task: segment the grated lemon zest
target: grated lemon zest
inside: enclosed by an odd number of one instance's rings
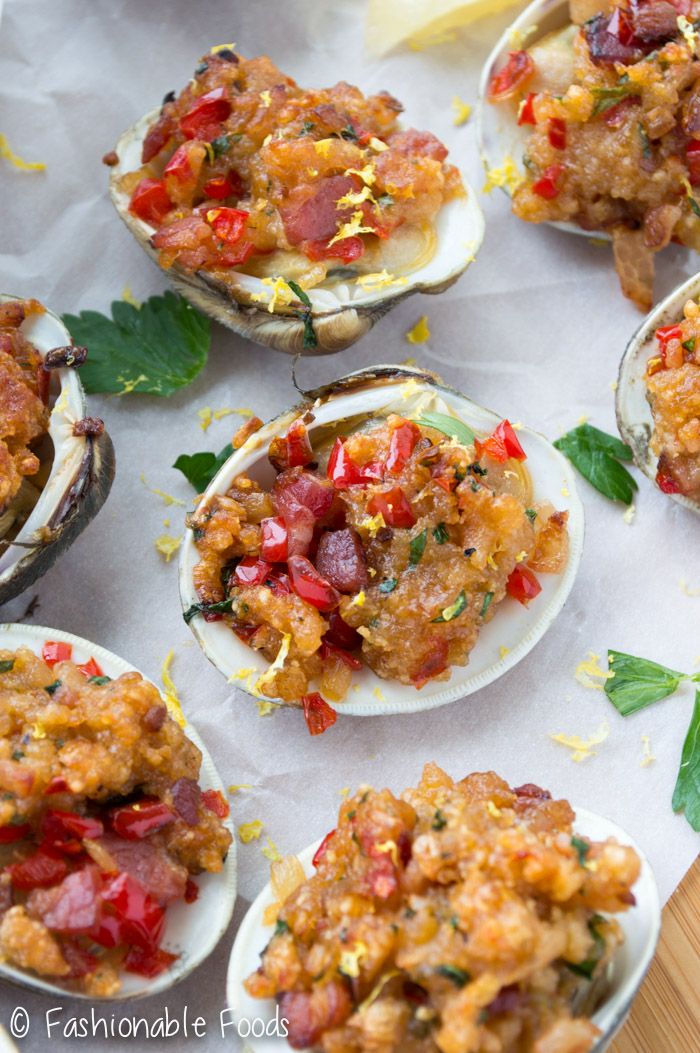
[[[228,786],[227,790],[230,795],[234,795],[242,790],[251,789],[253,785],[249,784],[232,784]]]
[[[349,168],[345,170],[344,174],[345,176],[356,175],[369,187],[376,181],[375,166],[374,162],[370,161],[361,169]]]
[[[600,744],[606,740],[609,734],[609,724],[605,720],[600,726],[597,732],[593,734],[586,740],[577,735],[569,736],[563,733],[549,733],[552,740],[572,750],[571,758],[575,763],[580,763],[589,757],[595,755],[593,747]]]
[[[700,596],[700,588],[696,589],[691,589],[688,584],[685,578],[681,578],[678,583],[681,590],[685,595],[692,598]]]
[[[154,545],[156,549],[165,559],[166,563],[169,562],[172,557],[178,550],[181,544],[182,538],[181,536],[178,537],[165,533],[155,539]]]
[[[144,374],[141,374],[135,378],[128,379],[120,375],[116,378],[123,386],[116,394],[120,396],[132,393],[141,382],[148,381],[149,378]]]
[[[261,279],[262,284],[269,288],[270,294],[265,290],[259,293],[255,293],[250,296],[251,300],[255,302],[266,302],[268,312],[272,314],[278,304],[286,306],[292,303],[296,298],[296,296],[284,278],[280,276],[275,277],[269,277]]]
[[[314,141],[314,148],[316,152],[324,158],[328,158],[329,152],[335,141],[335,140],[328,138],[325,139]]]
[[[360,1014],[372,1005],[381,993],[385,985],[392,979],[401,974],[399,970],[391,970],[383,975],[368,996],[357,1007],[356,1012]]]
[[[498,566],[492,554],[489,554],[487,558],[487,564],[493,569],[498,569]]]
[[[350,791],[350,787],[346,786],[346,787],[341,788],[338,792],[341,797],[346,797],[349,795]]]
[[[261,820],[254,820],[249,822],[241,824],[238,829],[239,838],[243,844],[249,844],[254,840],[258,840],[262,834],[263,824]]]
[[[580,415],[577,421],[577,425],[582,425],[588,422],[590,418],[587,415],[584,414]]]
[[[271,93],[269,89],[260,92],[260,97],[262,101],[265,108],[269,108],[271,104]]]
[[[137,309],[141,308],[141,302],[134,297],[130,285],[125,285],[122,290],[122,300],[128,303]]]
[[[265,717],[270,715],[279,707],[274,703],[265,699],[259,699],[255,701],[258,711],[258,715],[261,717]]]
[[[411,366],[415,366],[417,364],[417,360],[415,357],[409,356],[400,362],[401,365]]]
[[[504,645],[499,646],[499,658],[503,659],[510,653],[510,649]]]
[[[631,525],[635,516],[636,512],[636,507],[634,504],[630,504],[626,510],[623,515],[623,520],[627,525]]]
[[[429,328],[427,316],[423,315],[419,320],[405,335],[408,342],[412,344],[420,344],[424,343],[430,339],[431,333]],[[415,380],[413,382],[417,388],[419,386]]]
[[[336,205],[336,209],[343,209],[361,205],[364,201],[369,201],[376,206],[377,204],[370,186],[366,185],[359,191],[353,191],[349,192],[337,200]]]
[[[564,484],[561,488],[561,495],[566,498],[570,497],[570,492],[566,484]]]
[[[693,26],[684,15],[677,16],[677,26],[691,50],[694,51],[698,35]]]
[[[357,978],[359,975],[359,960],[366,955],[368,949],[365,943],[361,941],[357,941],[353,950],[343,951],[340,957],[339,969],[346,977]]]
[[[521,563],[527,558],[528,554],[527,550],[523,550],[516,554],[515,561],[517,563]]]
[[[357,278],[356,282],[363,290],[370,291],[376,291],[384,287],[405,285],[409,282],[406,276],[395,277],[385,269],[380,272],[365,274]]]
[[[398,847],[394,840],[387,840],[376,845],[376,851],[385,854],[390,854],[394,865],[398,869],[400,861]]]
[[[385,697],[379,687],[375,687],[372,692],[375,699],[380,702],[385,701]]]
[[[614,381],[611,381],[609,386],[610,386],[611,391],[616,392],[618,388],[618,381],[616,380],[612,380]]]
[[[42,171],[46,169],[46,164],[42,162],[28,162],[13,152],[5,135],[0,132],[0,156],[6,160],[16,168],[22,171]]]
[[[489,799],[486,803],[486,809],[491,817],[498,819],[503,814],[500,808],[497,807],[493,801]]]
[[[213,421],[213,412],[210,406],[206,406],[196,411],[199,419],[201,428],[205,433]]]
[[[371,137],[368,144],[370,148],[377,152],[383,152],[389,149],[388,145],[382,140],[376,137]]]
[[[285,632],[277,655],[274,660],[268,668],[257,680],[255,684],[255,693],[260,692],[261,687],[271,682],[274,678],[277,672],[282,669],[290,648],[291,638],[291,634]]]
[[[486,170],[486,181],[482,189],[483,193],[489,193],[496,187],[506,188],[509,192],[513,193],[520,185],[523,181],[523,177],[519,171],[511,155],[505,155],[501,168],[495,167]]]
[[[640,766],[647,767],[653,763],[656,759],[651,750],[650,737],[647,735],[641,735],[642,747],[642,758],[640,762]]]
[[[337,232],[329,242],[327,247],[330,247],[338,241],[365,233],[376,234],[375,229],[369,226],[363,226],[363,221],[364,217],[361,209],[357,209],[352,215],[349,221],[340,225]]]
[[[171,520],[168,518],[164,518],[163,521],[163,526],[167,528],[169,528],[171,524]]]
[[[186,722],[176,687],[170,673],[170,669],[174,658],[174,650],[170,648],[163,662],[161,669],[161,679],[164,690],[164,695],[167,708],[171,716],[182,729],[186,726]]]
[[[363,528],[366,529],[371,537],[376,537],[377,533],[386,525],[383,515],[380,511],[379,513],[372,517],[367,517],[361,520],[358,525]]]
[[[46,732],[41,722],[37,720],[31,727],[31,735],[32,739],[42,739],[46,738]]]
[[[453,121],[453,125],[458,126],[464,125],[470,118],[472,111],[472,106],[464,101],[456,94],[452,100],[452,108],[454,112]]]
[[[588,243],[594,246],[601,247],[606,247],[609,245],[609,241],[606,239],[598,237],[588,237]]]
[[[274,842],[267,836],[266,840],[268,844],[261,849],[263,855],[271,862],[275,862],[281,859],[282,856]]]
[[[360,607],[364,607],[366,600],[366,595],[363,589],[359,591],[356,595],[351,602],[351,604]]]
[[[509,33],[509,43],[512,48],[517,49],[522,49],[525,42],[539,30],[539,26],[534,24],[523,30],[512,28]]]
[[[143,472],[140,472],[140,480],[149,491],[155,495],[161,498],[166,506],[176,505],[186,507],[185,502],[177,498],[158,488],[154,488],[150,486]]]
[[[234,51],[236,46],[235,42],[223,44],[213,46],[209,49],[211,54],[215,54],[223,50],[229,50]]]
[[[588,658],[580,661],[576,667],[575,674],[575,679],[583,686],[587,688],[596,690],[603,691],[603,684],[597,681],[605,681],[612,678],[614,675],[613,671],[603,669],[600,665],[600,656],[589,650]]]

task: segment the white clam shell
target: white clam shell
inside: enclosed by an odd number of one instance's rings
[[[523,171],[522,158],[531,128],[517,125],[517,104],[511,102],[491,103],[488,98],[488,89],[493,74],[505,65],[509,51],[530,47],[549,33],[571,24],[568,0],[534,0],[515,20],[500,38],[486,61],[481,75],[476,116],[478,149],[486,171],[501,167],[507,157],[512,158],[519,170]],[[585,230],[573,223],[551,221],[550,225],[567,232],[591,237],[593,232]],[[610,238],[606,232],[595,232],[597,237]],[[510,196],[508,189],[503,186],[503,191]]]
[[[640,876],[634,888],[637,904],[628,911],[614,916],[624,931],[625,941],[612,963],[605,997],[592,1016],[593,1022],[603,1033],[590,1053],[604,1053],[621,1027],[654,956],[661,923],[660,903],[653,873],[639,846],[613,821],[581,808],[576,808],[575,831],[593,840],[604,840],[611,837],[634,848],[643,861]],[[276,1002],[251,998],[243,986],[243,981],[258,968],[260,955],[272,934],[272,927],[263,924],[264,910],[276,900],[268,883],[252,904],[238,931],[232,950],[227,977],[227,1002],[235,1020],[253,1053],[283,1053],[290,1048],[285,1038],[276,1036],[256,1038],[253,1032],[247,1036],[248,1023],[257,1020],[272,1025],[276,1018]],[[311,861],[320,842],[316,842],[299,856],[308,877],[313,873]]]
[[[366,667],[354,674],[353,685],[344,702],[333,704],[339,713],[361,716],[408,713],[435,708],[468,695],[493,682],[519,662],[534,647],[558,615],[572,587],[580,561],[583,544],[584,518],[572,466],[543,435],[524,427],[517,434],[526,452],[536,501],[549,499],[556,508],[569,511],[570,556],[563,573],[541,575],[542,592],[528,609],[506,597],[491,621],[484,626],[466,667],[453,666],[448,682],[430,682],[422,690],[380,678]],[[352,374],[327,387],[336,391],[313,406],[314,422],[309,428],[312,443],[315,428],[360,413],[378,412],[390,407],[395,412],[410,415],[411,402],[406,399],[407,384],[414,399],[427,394],[436,400],[432,408],[452,413],[481,433],[490,433],[503,417],[482,407],[459,392],[437,383],[434,378],[417,370],[390,366],[379,366]],[[284,434],[299,411],[295,408],[268,423],[227,460],[204,494],[203,500],[227,490],[236,475],[244,471],[262,484],[271,485],[276,475],[266,456],[271,438]],[[189,624],[204,653],[221,672],[245,690],[245,681],[236,675],[243,669],[254,669],[261,673],[268,667],[263,658],[240,640],[224,622],[207,622],[197,615]],[[183,611],[198,601],[193,582],[193,569],[199,558],[191,530],[187,532],[180,559],[180,591]]]
[[[193,904],[176,901],[167,908],[163,949],[181,955],[168,969],[152,980],[125,972],[121,974],[121,988],[115,995],[101,999],[72,990],[4,963],[0,963],[0,978],[50,995],[99,1001],[131,999],[161,993],[182,980],[212,952],[228,927],[236,899],[236,842],[234,836],[222,871],[217,874],[205,873],[196,877],[200,895]],[[114,679],[126,672],[137,671],[134,666],[101,646],[67,632],[39,626],[19,624],[1,624],[0,629],[0,650],[27,647],[39,654],[46,639],[65,642],[73,646],[73,660],[80,664],[93,656],[106,674]],[[189,738],[202,752],[200,783],[204,789],[217,789],[226,797],[225,787],[206,748],[193,727],[188,723],[184,730]],[[234,835],[230,817],[223,822]]]
[[[72,542],[102,506],[109,492],[114,474],[114,453],[111,441],[105,431],[98,439],[73,435],[73,424],[88,414],[84,394],[76,370],[69,368],[56,369],[60,390],[50,414],[49,435],[54,447],[54,457],[49,477],[33,510],[11,545],[0,553],[0,603],[6,602],[25,589],[51,566],[62,550]],[[20,329],[43,356],[53,348],[72,345],[70,334],[58,316],[47,310],[42,315],[30,315]],[[23,298],[7,294],[0,294],[0,303]],[[38,532],[48,529],[49,537],[39,537]]]
[[[646,368],[648,360],[657,354],[657,344],[654,333],[658,327],[677,323],[683,316],[683,307],[690,298],[696,300],[700,294],[700,273],[680,285],[656,307],[649,314],[630,340],[621,361],[616,392],[616,411],[618,426],[623,439],[631,447],[636,465],[655,483],[658,459],[651,450],[650,441],[654,425],[650,406],[646,397]],[[663,494],[692,511],[700,515],[700,504],[681,494]]]
[[[364,291],[352,280],[324,288],[323,284],[309,291],[318,346],[304,349],[304,324],[287,309],[270,313],[264,305],[250,301],[253,294],[269,295],[269,290],[258,278],[238,272],[235,291],[216,284],[202,272],[192,275],[175,265],[167,273],[172,286],[204,313],[248,339],[287,353],[313,355],[332,353],[348,347],[370,330],[377,320],[399,301],[416,292],[439,293],[450,287],[472,262],[483,240],[484,219],[474,191],[465,183],[466,196],[453,199],[440,210],[436,220],[437,250],[430,261],[409,275],[406,284],[385,287],[373,292]],[[143,138],[160,111],[154,110],[143,117],[122,135],[115,149],[120,161],[110,171],[110,194],[116,210],[140,245],[157,263],[158,253],[149,245],[153,229],[129,211],[129,196],[119,187],[122,175],[140,168]]]

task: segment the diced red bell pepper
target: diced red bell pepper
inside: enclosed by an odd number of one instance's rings
[[[314,461],[314,454],[308,436],[307,430],[302,420],[298,419],[292,423],[287,433],[286,438],[288,450],[288,463],[290,468],[306,466]]]
[[[408,462],[415,447],[422,435],[417,425],[409,421],[404,421],[392,431],[386,465],[386,469],[392,474],[399,474]]]
[[[261,521],[261,537],[260,552],[263,559],[272,563],[286,561],[288,553],[288,531],[284,519],[280,517],[267,517]]]
[[[556,198],[560,192],[558,181],[564,171],[564,166],[560,164],[554,164],[546,168],[541,178],[535,181],[532,185],[532,191],[539,196],[549,200]]]
[[[615,7],[606,27],[607,33],[617,38],[621,44],[628,46],[634,44],[636,41],[635,33],[633,24],[627,12],[620,8]]]
[[[192,180],[194,176],[189,157],[189,152],[187,147],[184,143],[176,149],[163,171],[164,176],[171,176],[181,183],[185,183]]]
[[[31,832],[31,825],[26,822],[21,824],[9,824],[0,828],[0,844],[8,844],[23,840],[30,836]]]
[[[186,903],[190,904],[196,901],[199,896],[199,886],[192,879],[188,877],[186,884],[184,895],[184,899]]]
[[[159,948],[153,951],[145,951],[137,947],[131,947],[123,960],[123,968],[128,972],[134,973],[147,978],[152,978],[159,975],[169,968],[180,956]]]
[[[257,558],[253,556],[247,556],[242,559],[235,568],[234,575],[235,582],[234,583],[247,586],[256,586],[262,584],[267,577],[271,569],[271,564],[265,560]]]
[[[534,573],[528,567],[521,565],[515,567],[508,579],[506,585],[507,593],[523,605],[528,606],[530,601],[535,598],[543,590]]]
[[[161,180],[146,178],[140,181],[133,192],[128,210],[146,222],[158,227],[171,209],[173,205]]]
[[[324,638],[321,643],[319,653],[322,660],[333,657],[337,657],[346,665],[351,669],[358,670],[362,668],[362,662],[347,651],[330,643]]]
[[[267,579],[270,588],[273,593],[277,595],[289,595],[292,591],[290,580],[288,575],[278,567],[273,567]]]
[[[691,140],[686,147],[686,163],[689,174],[689,180],[692,186],[700,185],[700,140]]]
[[[530,92],[525,100],[521,104],[519,109],[517,122],[519,126],[526,125],[530,125],[535,126],[537,122],[534,111],[534,102],[538,93]]]
[[[562,118],[549,118],[548,125],[548,139],[551,146],[556,149],[563,150],[566,148],[566,123]]]
[[[521,461],[526,460],[526,455],[510,422],[506,419],[500,422],[490,437],[482,443],[478,441],[475,445],[479,458],[483,453],[489,456],[498,463],[503,463],[511,458]]]
[[[667,494],[681,493],[681,489],[674,478],[669,474],[659,469],[656,476],[656,482],[660,490]]]
[[[312,867],[317,868],[325,855],[331,840],[336,832],[336,827],[324,837],[314,855],[312,861]]]
[[[42,658],[45,663],[51,667],[59,662],[72,660],[72,645],[62,642],[46,641],[42,648]]]
[[[373,495],[368,504],[368,512],[372,515],[382,515],[386,524],[392,527],[410,527],[415,524],[416,518],[410,503],[401,487],[396,487],[391,490]]]
[[[682,329],[680,324],[666,326],[657,328],[655,333],[664,367],[666,366],[666,357],[669,343],[673,340],[682,340]]]
[[[220,262],[223,267],[235,267],[244,263],[253,255],[259,251],[254,244],[248,241],[241,240],[234,246],[225,245],[220,251]]]
[[[223,85],[199,97],[194,106],[179,120],[180,128],[187,139],[200,139],[208,141],[217,136],[221,122],[225,120],[231,113],[231,104],[227,96],[227,89]]]
[[[288,560],[288,567],[292,588],[299,597],[321,611],[330,611],[338,606],[340,599],[340,595],[335,588],[320,575],[313,565],[306,557],[299,555],[291,555]]]
[[[111,949],[125,942],[126,938],[122,930],[121,921],[116,915],[109,913],[103,907],[100,911],[97,923],[88,934],[91,940],[103,947]]]
[[[45,369],[43,365],[39,365],[36,372],[37,392],[39,397],[46,406],[48,404],[50,391],[51,377],[51,373]]]
[[[329,628],[322,639],[334,646],[342,649],[348,651],[354,650],[360,647],[362,643],[362,638],[353,627],[349,626],[342,618],[338,611],[332,611],[329,616]]]
[[[372,482],[382,481],[383,473],[381,468],[377,463],[373,462],[361,466],[354,462],[345,449],[345,441],[342,437],[338,437],[335,442],[330,455],[327,468],[327,476],[333,483],[336,489],[341,490],[353,485],[366,485]]]
[[[225,818],[229,815],[230,809],[229,805],[220,791],[212,789],[208,789],[202,792],[201,799],[204,806],[220,818]]]
[[[322,697],[318,692],[302,696],[302,703],[306,722],[310,734],[314,736],[323,733],[337,721],[337,713]]]
[[[218,207],[206,211],[206,219],[217,237],[228,245],[236,244],[242,236],[249,216],[248,211],[227,207]]]
[[[103,670],[92,656],[86,663],[80,664],[77,667],[86,678],[87,679],[94,677],[100,677],[104,675]]]
[[[487,95],[492,102],[499,102],[511,97],[524,88],[526,84],[533,76],[535,72],[535,64],[526,50],[518,50],[509,52],[508,61],[505,67],[495,74],[491,79]]]
[[[217,200],[223,200],[235,193],[234,186],[227,176],[219,176],[211,179],[204,184],[202,191],[205,197]]]
[[[25,890],[52,886],[61,882],[67,874],[67,866],[64,859],[39,848],[36,852],[21,862],[8,865],[5,869],[10,876],[13,886],[18,889]]]
[[[144,838],[174,821],[175,813],[165,804],[157,799],[149,798],[145,798],[130,805],[121,806],[113,809],[110,813],[111,826],[117,835],[128,840],[139,840]]]
[[[54,776],[51,780],[44,791],[45,796],[67,792],[69,788],[67,781],[63,776]]]
[[[326,259],[339,259],[345,263],[350,263],[362,256],[365,250],[365,245],[360,236],[349,236],[336,242],[331,245],[328,239],[317,241],[306,241],[303,245],[306,255],[315,262]]]
[[[165,911],[144,889],[139,882],[127,873],[123,872],[108,879],[102,890],[102,901],[109,905],[121,923],[121,931],[124,939],[145,951],[152,951],[156,949],[163,935],[165,920]]]
[[[43,842],[55,848],[72,852],[76,842],[88,838],[93,839],[101,837],[104,832],[103,823],[98,819],[82,816],[73,812],[50,809],[45,812],[41,822],[40,831]]]

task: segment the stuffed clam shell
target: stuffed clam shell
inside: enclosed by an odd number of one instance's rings
[[[443,705],[487,685],[520,660],[533,647],[561,609],[573,583],[582,549],[583,515],[569,463],[539,433],[512,425],[421,371],[387,366],[349,375],[308,396],[305,402],[265,425],[228,459],[191,514],[181,558],[180,585],[183,613],[206,655],[230,680],[259,699],[303,706],[310,729],[309,708],[318,705],[332,724],[336,712],[363,715],[409,712]]]
[[[165,268],[173,286],[206,314],[253,341],[290,353],[319,354],[341,351],[359,339],[397,302],[415,292],[440,293],[454,283],[473,259],[483,239],[483,218],[473,190],[464,185],[456,167],[445,162],[447,150],[431,132],[403,130],[396,119],[402,105],[385,91],[369,97],[344,82],[328,89],[301,89],[264,57],[246,60],[229,49],[214,49],[201,60],[191,84],[178,96],[168,95],[161,109],[150,112],[123,134],[111,156],[110,193],[116,209],[142,247]]]
[[[44,574],[98,512],[109,492],[114,472],[114,451],[101,421],[88,415],[83,391],[76,370],[86,350],[73,347],[70,334],[59,318],[36,302],[2,294],[0,298],[0,342],[4,338],[7,346],[2,356],[4,390],[0,394],[0,472],[0,604],[13,598]]]

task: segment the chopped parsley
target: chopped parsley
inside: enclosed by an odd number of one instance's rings
[[[531,522],[534,522],[537,517],[537,511],[532,508],[528,508],[524,511],[526,515]]]
[[[682,347],[690,353],[693,353],[695,349],[695,344],[696,342],[695,337],[692,337],[682,343]]]
[[[300,287],[298,283],[290,279],[286,283],[300,302],[304,305],[304,310],[297,311],[297,316],[304,322],[304,348],[314,348],[318,346],[318,341],[313,327],[312,306],[311,302],[306,292]]]
[[[481,610],[480,615],[483,620],[489,608],[493,598],[494,594],[493,592],[486,592],[484,596]]]
[[[457,987],[462,988],[471,980],[470,974],[465,970],[453,965],[439,965],[436,970],[437,974],[449,980]]]
[[[449,622],[455,619],[466,609],[467,601],[465,591],[461,590],[457,598],[454,603],[442,610],[441,615],[431,620],[435,623],[442,623]]]
[[[441,545],[449,540],[449,533],[444,523],[440,522],[432,531],[433,536],[437,543]]]
[[[571,844],[577,854],[579,865],[585,866],[586,859],[590,849],[590,844],[586,841],[574,835],[571,839]]]
[[[479,461],[476,461],[469,465],[467,470],[476,475],[482,476],[486,476],[488,473],[488,469],[482,467]]]
[[[20,761],[21,759],[25,757],[25,753],[20,750],[14,750],[11,755],[11,759],[16,762]]]
[[[411,566],[416,566],[420,561],[423,555],[426,546],[427,538],[427,528],[424,528],[421,532],[411,539],[409,547],[409,562]]]
[[[564,962],[568,969],[576,975],[591,980],[597,966],[604,955],[606,947],[605,941],[598,929],[598,925],[605,920],[601,915],[595,914],[588,922],[589,931],[594,940],[594,948],[591,957],[579,963]]]
[[[447,820],[442,811],[438,808],[435,813],[434,818],[432,824],[432,829],[438,831],[443,829],[447,824]]]
[[[13,669],[15,660],[13,659],[9,659],[0,661],[0,673],[10,672]]]
[[[464,554],[466,557],[470,557],[476,552],[476,548],[474,547],[469,547],[464,550]]]
[[[380,583],[378,587],[379,591],[386,594],[391,593],[395,589],[399,579],[393,578],[389,578],[391,579],[386,579]]]
[[[278,936],[290,932],[290,928],[286,921],[278,918],[275,927],[274,936]]]
[[[387,193],[381,195],[377,199],[377,204],[381,207],[391,207],[394,203],[394,199],[392,195]]]
[[[349,141],[357,141],[358,137],[352,124],[348,123],[340,132],[339,134],[342,139]]]
[[[212,604],[196,603],[192,605],[183,614],[183,618],[188,625],[194,617],[200,613],[231,613],[233,601],[232,597]]]
[[[241,133],[225,134],[212,140],[210,144],[215,157],[219,157],[227,153],[233,143],[239,141],[242,137]]]
[[[617,86],[592,88],[591,90],[596,97],[596,101],[592,113],[593,117],[602,114],[617,104],[631,93],[631,90],[627,83],[619,83]]]
[[[300,135],[308,135],[315,129],[315,125],[312,121],[306,120],[303,123]]]
[[[110,682],[112,678],[108,676],[104,675],[97,675],[89,678],[87,683],[92,683],[101,686]]]
[[[62,686],[62,682],[59,678],[50,684],[44,687],[44,690],[51,696]]]

